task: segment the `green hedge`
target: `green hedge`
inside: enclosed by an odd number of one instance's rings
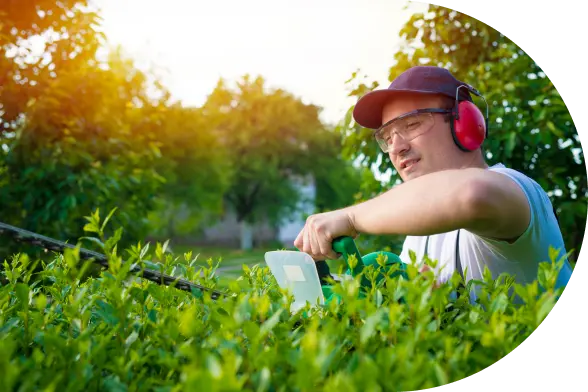
[[[542,263],[539,281],[527,286],[512,285],[511,280],[503,276],[493,281],[488,274],[483,282],[477,282],[481,299],[472,305],[463,291],[456,301],[450,295],[458,286],[458,278],[435,289],[431,272],[422,274],[409,265],[409,279],[388,279],[372,289],[364,298],[358,298],[358,280],[346,282],[335,288],[344,301],[321,308],[307,308],[307,316],[289,314],[292,297],[279,290],[266,266],[244,267],[242,276],[225,288],[237,294],[228,298],[214,301],[206,294],[186,292],[129,276],[130,263],[141,263],[150,252],[139,246],[123,251],[117,250],[115,241],[100,238],[110,259],[110,269],[88,276],[88,262],[81,262],[76,250],[57,254],[49,264],[37,265],[22,254],[5,261],[0,294],[0,390],[113,391],[239,391],[347,391],[416,390],[442,385],[471,375],[491,365],[513,350],[533,332],[554,306],[562,290],[554,290],[557,262]],[[197,267],[197,259],[188,253],[181,258],[170,254],[158,243],[154,253],[164,271],[212,287],[219,287],[213,260],[205,267]],[[515,305],[515,298],[522,299],[523,304]]]

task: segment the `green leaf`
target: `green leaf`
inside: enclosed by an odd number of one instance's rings
[[[100,230],[103,232],[107,224],[112,216],[118,208],[119,207],[114,207],[116,208],[113,208],[105,219],[102,225]]]
[[[153,322],[153,323],[157,323],[157,311],[155,309],[151,309],[148,313],[148,316],[149,320]]]
[[[127,351],[133,343],[138,339],[139,335],[136,331],[133,331],[127,338],[125,341],[125,347]]]
[[[375,311],[377,312],[369,316],[362,327],[360,331],[360,343],[364,344],[373,336],[376,330],[377,325],[381,318],[381,314],[380,311]]]
[[[119,324],[119,319],[116,315],[116,310],[112,305],[101,300],[95,301],[99,308],[94,312],[103,320],[109,325],[112,326]]]
[[[552,121],[547,121],[546,124],[548,128],[553,134],[559,138],[565,138],[565,137],[562,131],[559,130]]]
[[[438,383],[438,385],[444,385],[449,383],[449,379],[444,369],[438,363],[434,363],[434,367],[435,373]]]
[[[260,376],[260,380],[258,385],[257,392],[268,391],[270,387],[271,377],[271,371],[266,367],[264,367],[261,371]]]
[[[27,284],[21,283],[17,283],[15,286],[15,290],[18,300],[22,303],[24,307],[28,308],[29,300],[29,287]]]
[[[140,254],[140,259],[143,259],[147,253],[149,249],[150,243],[148,243],[141,249]]]
[[[501,293],[492,301],[490,309],[491,314],[492,313],[504,313],[509,305],[509,301],[507,296],[505,293]]]
[[[280,317],[283,311],[283,309],[279,309],[278,311],[271,316],[268,320],[263,323],[259,331],[259,337],[263,337],[264,336],[269,332],[277,325],[280,320]]]
[[[104,249],[106,249],[110,250],[121,240],[122,236],[123,228],[121,227],[114,232],[114,235],[107,239],[104,245]]]
[[[100,230],[98,226],[94,223],[92,222],[84,225],[83,230],[87,232],[91,232],[95,233],[100,234]]]
[[[555,296],[550,296],[542,299],[536,314],[536,320],[535,320],[537,327],[544,320],[551,311],[555,305]]]
[[[208,355],[206,361],[206,368],[211,375],[214,379],[220,380],[223,374],[223,370],[221,365],[217,358],[213,355]]]
[[[93,237],[80,237],[80,240],[86,240],[93,243],[97,245],[102,249],[106,248],[105,247],[105,245],[99,238]]]

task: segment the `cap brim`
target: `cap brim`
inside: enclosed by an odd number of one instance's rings
[[[405,93],[431,94],[444,95],[448,95],[436,91],[412,90],[407,89],[397,90],[385,89],[387,90],[378,90],[368,93],[358,100],[353,111],[353,117],[356,123],[363,127],[373,129],[378,129],[382,124],[382,113],[384,105],[394,96]]]
[[[382,123],[382,111],[385,104],[393,95],[397,95],[398,92],[390,90],[379,90],[368,93],[359,99],[354,108],[353,113],[353,117],[356,123],[365,128],[376,129],[380,127]]]

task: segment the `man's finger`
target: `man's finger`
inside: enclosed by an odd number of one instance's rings
[[[321,257],[324,259],[330,258],[330,249],[331,247],[329,241],[325,237],[321,235],[317,235],[317,239],[318,245],[320,252]]]
[[[304,252],[310,254],[308,255],[312,255],[312,252],[310,238],[310,231],[308,227],[308,225],[305,226],[304,237],[304,242],[303,246],[301,250]]]
[[[324,259],[336,260],[338,257],[337,253],[333,251],[332,243],[332,239],[328,236],[317,232],[318,241],[321,253]]]
[[[337,260],[341,255],[333,250],[331,245],[330,251],[328,257],[328,259],[333,260]]]
[[[304,227],[299,233],[294,241],[293,245],[300,251],[303,245],[304,233],[304,230],[305,232]]]
[[[319,260],[323,259],[321,249],[317,235],[316,231],[311,228],[309,228],[309,238],[312,252],[311,254],[315,260]]]

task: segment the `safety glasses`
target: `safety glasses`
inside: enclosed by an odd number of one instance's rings
[[[419,109],[401,115],[387,122],[375,131],[374,136],[382,151],[386,153],[393,147],[394,139],[395,134],[406,141],[410,141],[427,132],[434,126],[435,122],[434,114],[450,114],[453,112],[449,109],[429,108],[425,109]]]

